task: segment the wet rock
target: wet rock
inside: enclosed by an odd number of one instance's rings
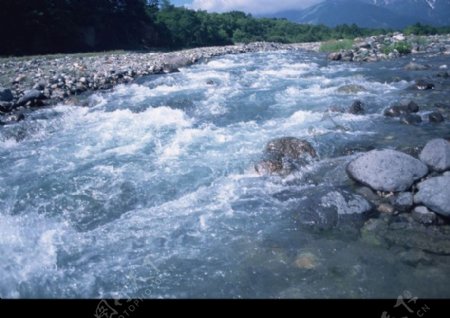
[[[292,137],[283,137],[269,141],[265,148],[264,159],[254,167],[256,171],[261,174],[268,174],[277,173],[282,175],[286,175],[297,168],[310,162],[313,158],[317,157],[316,151],[308,141]]]
[[[316,256],[313,254],[309,252],[305,252],[300,254],[296,257],[296,258],[294,262],[295,267],[302,269],[312,269],[316,268],[318,264],[318,260]]]
[[[416,80],[414,87],[419,90],[430,90],[435,88],[435,85],[432,83],[428,81],[420,79],[422,80]]]
[[[349,113],[357,115],[359,114],[363,114],[365,113],[364,104],[363,102],[359,100],[355,100],[350,107],[348,111]]]
[[[342,54],[339,52],[333,52],[329,54],[328,55],[328,59],[334,61],[338,61],[342,59]]]
[[[417,63],[413,62],[409,62],[404,68],[405,70],[412,71],[419,71],[428,70],[430,67],[428,65],[424,65]]]
[[[432,261],[431,257],[421,250],[412,249],[414,250],[409,250],[401,252],[399,256],[402,262],[409,265],[413,266],[417,266],[419,264],[428,265],[432,263]]]
[[[215,85],[216,83],[212,80],[207,80],[206,83],[208,85]]]
[[[414,203],[413,199],[413,194],[410,192],[403,192],[398,194],[398,195],[394,197],[393,204],[396,209],[403,212],[408,211],[411,209]]]
[[[382,191],[393,192],[405,191],[417,180],[428,174],[428,167],[420,161],[404,153],[388,149],[386,150],[373,150],[362,155],[350,162],[346,170],[348,175],[353,179],[376,190]]]
[[[436,214],[430,211],[424,206],[416,206],[412,212],[412,215],[413,219],[420,223],[425,224],[433,224],[436,220],[437,217]]]
[[[423,149],[419,156],[420,160],[427,164],[431,168],[436,171],[444,171],[450,169],[450,142],[441,138],[437,138],[439,139],[434,139],[428,142]]]
[[[450,77],[450,76],[449,72],[445,71],[441,71],[443,72],[438,72],[436,75],[436,77],[438,77],[446,79]]]
[[[33,86],[33,89],[42,91],[43,90],[44,90],[46,86],[46,82],[43,80],[42,80],[38,82]]]
[[[377,211],[381,213],[386,213],[390,214],[395,212],[395,210],[393,206],[387,203],[382,203],[377,207]]]
[[[404,100],[389,107],[384,111],[384,115],[390,117],[398,117],[405,114],[417,113],[419,110],[419,106],[413,101]]]
[[[349,85],[344,85],[338,88],[337,91],[340,93],[352,94],[356,94],[362,92],[366,92],[367,90],[366,88],[360,85],[354,84],[347,84]]]
[[[0,125],[6,125],[16,123],[21,121],[25,119],[25,116],[21,113],[16,113],[12,114],[8,114],[8,115],[3,117],[0,121]]]
[[[301,196],[296,203],[297,207],[292,210],[297,217],[299,223],[319,230],[325,230],[338,227],[348,226],[358,228],[370,215],[373,210],[373,205],[361,196],[340,188],[330,187],[323,187],[319,188],[314,188],[303,190]],[[292,199],[292,194],[290,194],[288,199]]]
[[[0,87],[0,102],[11,102],[13,99],[14,98],[12,93],[10,89],[5,89],[7,88]]]
[[[13,110],[14,106],[14,104],[10,102],[8,102],[0,101],[0,113],[7,113]]]
[[[424,205],[428,208],[435,212],[447,217],[450,217],[450,176],[441,176],[439,177],[434,177],[421,182],[417,185],[419,190],[414,198],[415,203]]]
[[[33,103],[34,104],[44,99],[45,99],[45,95],[41,92],[37,90],[33,89],[27,91],[25,91],[23,96],[18,100],[17,104],[20,105],[25,105],[29,103]]]
[[[442,114],[438,111],[434,111],[428,115],[428,118],[431,123],[440,123],[444,121],[444,118]]]
[[[410,125],[416,125],[421,123],[422,121],[422,117],[416,114],[404,114],[400,116],[400,121],[405,124]]]

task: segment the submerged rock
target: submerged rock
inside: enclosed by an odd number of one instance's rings
[[[432,224],[436,221],[437,217],[436,214],[430,211],[424,206],[418,206],[412,211],[412,215],[413,219],[420,223],[425,224]]]
[[[409,62],[404,68],[405,70],[412,71],[419,71],[426,70],[430,68],[428,65],[424,65],[417,63],[413,62]]]
[[[363,114],[365,113],[364,104],[363,102],[359,100],[355,100],[350,107],[348,111],[349,113],[354,114]]]
[[[337,91],[340,93],[352,94],[356,94],[361,92],[365,92],[368,90],[363,86],[355,84],[347,84],[349,85],[344,85],[338,88]]]
[[[420,79],[422,80],[416,80],[414,87],[419,90],[428,90],[436,88],[434,87],[436,86],[432,83],[428,81]]]
[[[450,217],[450,176],[448,175],[446,176],[434,177],[419,183],[418,186],[419,191],[417,193],[414,198],[415,203],[421,203],[431,210],[444,216]]]
[[[422,121],[422,117],[416,114],[404,114],[400,116],[400,121],[405,124],[410,125],[416,125],[421,123]]]
[[[402,115],[414,113],[417,113],[419,110],[419,106],[413,101],[405,100],[395,104],[389,107],[384,111],[384,115],[390,117],[398,117]]]
[[[434,111],[428,115],[428,118],[431,123],[440,123],[444,121],[444,118],[442,114],[438,111]]]
[[[297,207],[293,211],[297,216],[299,224],[310,226],[316,229],[324,230],[341,226],[347,225],[358,227],[369,217],[371,211],[373,211],[373,205],[362,196],[341,188],[329,187],[319,187],[301,191],[301,196],[296,203]],[[289,194],[289,200],[292,200],[292,194]]]
[[[317,157],[316,151],[308,141],[292,137],[282,137],[269,141],[265,148],[264,159],[254,167],[259,174],[268,174],[277,173],[283,175],[288,174],[296,168],[311,162],[312,159]]]
[[[329,54],[328,55],[328,59],[330,60],[337,61],[341,60],[342,56],[342,54],[338,52],[333,52]]]
[[[450,169],[450,142],[441,138],[437,138],[439,139],[434,139],[428,142],[423,149],[419,156],[420,160],[424,162],[434,170],[437,171],[444,171]]]
[[[397,192],[404,191],[411,187],[415,180],[420,179],[428,173],[428,169],[426,165],[413,157],[401,152],[385,149],[387,150],[374,150],[366,153],[350,162],[346,170],[349,176],[353,179],[361,183],[370,187],[375,190],[393,192]]]

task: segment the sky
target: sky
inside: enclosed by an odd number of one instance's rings
[[[201,9],[209,11],[221,12],[233,10],[238,10],[256,14],[274,13],[276,12],[288,10],[302,9],[306,7],[322,1],[323,0],[171,0],[171,3],[175,5],[185,5],[191,8],[197,9]]]

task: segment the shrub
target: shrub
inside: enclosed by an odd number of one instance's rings
[[[322,52],[336,52],[342,50],[347,50],[352,48],[354,43],[354,41],[349,39],[343,39],[339,40],[333,40],[321,43],[320,50]]]

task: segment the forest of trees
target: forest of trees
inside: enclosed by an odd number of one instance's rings
[[[360,28],[355,25],[343,25],[332,28],[321,25],[301,25],[282,19],[254,18],[250,15],[238,11],[221,14],[190,10],[182,7],[175,7],[167,0],[8,0],[0,0],[0,55],[14,55],[98,51],[122,49],[131,50],[148,50],[158,48],[167,49],[228,44],[253,41],[304,42],[355,37],[386,33],[393,30],[372,30]],[[405,29],[408,33],[429,34],[449,32],[450,28],[436,28],[418,24]]]

